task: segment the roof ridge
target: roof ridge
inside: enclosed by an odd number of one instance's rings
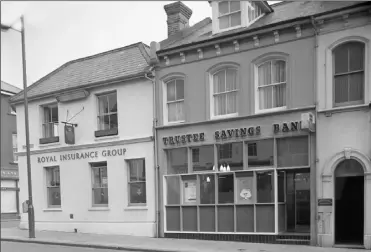
[[[140,51],[141,51],[140,46],[140,45],[144,45],[148,47],[148,45],[147,45],[142,42],[136,42],[138,43],[131,44],[123,47],[117,48],[107,51],[92,55],[72,60],[67,62],[63,64],[59,67],[55,69],[51,72],[42,77],[29,86],[27,86],[27,88],[26,92],[28,92],[50,77],[58,72],[62,70],[69,65],[73,64],[74,63],[83,61],[89,59],[96,58],[100,56],[107,55],[107,54],[123,50],[123,49],[127,49],[131,48],[138,47]],[[25,90],[22,90],[11,98],[11,101],[16,99],[20,96],[23,95]],[[149,62],[143,54],[142,51],[141,53],[148,63]]]

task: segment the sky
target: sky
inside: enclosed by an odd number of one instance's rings
[[[88,56],[139,42],[143,42],[148,45],[153,41],[160,41],[167,38],[167,31],[166,14],[163,6],[174,1],[41,1],[1,1],[1,23],[20,29],[19,17],[23,13],[25,21],[27,84],[30,85],[41,78],[67,62],[75,59]],[[1,32],[1,80],[21,88],[23,87],[22,72],[21,34],[10,29],[6,32]],[[193,13],[190,19],[190,26],[207,17],[211,17],[211,7],[207,1],[184,1],[182,2],[192,9]]]

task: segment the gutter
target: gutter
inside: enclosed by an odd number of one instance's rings
[[[149,70],[149,71],[153,77],[154,78],[149,78],[147,72],[144,76],[144,77],[152,82],[153,86],[153,128],[152,126],[153,134],[153,143],[154,162],[155,184],[155,227],[156,225],[155,233],[155,237],[158,238],[160,237],[160,232],[159,228],[160,226],[159,222],[160,218],[159,203],[159,183],[160,179],[159,175],[159,171],[157,151],[157,131],[156,127],[157,127],[156,98],[156,78],[155,80],[156,75],[154,67],[153,65]]]

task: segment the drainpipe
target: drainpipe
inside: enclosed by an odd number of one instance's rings
[[[144,77],[152,82],[153,90],[153,128],[152,126],[154,142],[153,143],[154,159],[155,181],[155,222],[156,228],[155,233],[155,237],[158,238],[160,233],[159,230],[159,221],[160,217],[159,206],[159,174],[159,170],[157,154],[157,132],[156,128],[157,124],[156,101],[156,92],[155,83],[156,85],[155,76],[155,70],[153,66],[148,71],[152,73],[153,78],[148,77],[148,73],[145,74]]]
[[[317,224],[318,219],[317,216],[317,169],[320,167],[317,167],[318,163],[318,142],[316,136],[315,143],[315,160],[314,164],[316,169],[312,169],[311,174],[311,195],[310,195],[312,199],[311,204],[311,210],[313,211],[311,214],[311,223],[314,225],[311,225],[311,240],[310,242],[312,246],[318,246],[317,235],[318,235]],[[318,114],[318,110],[319,106],[317,90],[317,85],[319,85],[318,80],[317,66],[318,54],[318,29],[315,23],[315,20],[313,16],[311,16],[311,21],[315,35],[314,58],[313,65],[314,63],[314,86],[315,108],[315,114],[316,126],[315,124],[316,132],[317,137]],[[318,182],[321,183],[321,180]]]

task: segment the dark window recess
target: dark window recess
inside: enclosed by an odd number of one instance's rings
[[[114,129],[104,130],[99,130],[95,131],[95,137],[102,137],[107,136],[118,135],[118,128],[112,128]]]
[[[59,136],[55,136],[57,137],[40,138],[39,141],[40,144],[46,144],[50,143],[59,142]]]

